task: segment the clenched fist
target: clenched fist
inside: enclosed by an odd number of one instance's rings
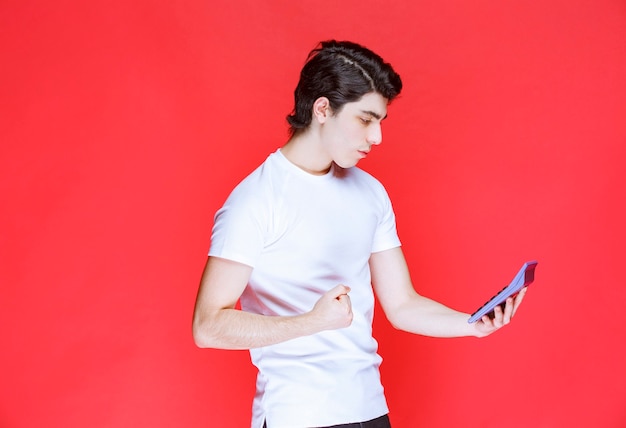
[[[351,289],[347,286],[341,284],[328,291],[318,300],[309,314],[317,325],[320,331],[325,330],[330,330],[344,328],[350,326],[353,318],[352,308],[350,298],[348,294]]]

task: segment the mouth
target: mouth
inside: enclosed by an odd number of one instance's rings
[[[362,158],[368,157],[367,156],[369,152],[369,150],[358,150],[358,151]]]

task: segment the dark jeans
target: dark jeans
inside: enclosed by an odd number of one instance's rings
[[[337,425],[326,427],[318,427],[321,428],[391,428],[390,422],[387,414],[380,417],[369,421],[353,423]],[[266,424],[264,424],[264,428],[268,428]]]

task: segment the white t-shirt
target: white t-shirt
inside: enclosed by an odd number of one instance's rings
[[[326,176],[311,175],[293,164],[278,150],[236,187],[216,215],[209,255],[233,260],[253,267],[249,283],[241,297],[241,306],[244,311],[273,316],[289,316],[309,312],[322,294],[341,283],[349,286],[354,318],[350,327],[298,338],[274,345],[250,350],[252,361],[258,369],[257,390],[253,405],[252,428],[261,428],[265,419],[270,428],[290,428],[332,425],[372,419],[388,412],[378,369],[382,359],[377,353],[377,343],[372,336],[374,300],[368,261],[372,253],[400,246],[391,203],[383,186],[369,174],[356,167],[344,169],[334,165]]]

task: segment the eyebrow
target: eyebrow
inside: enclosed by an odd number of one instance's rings
[[[384,117],[380,115],[380,114],[373,111],[367,110],[361,110],[361,112],[365,114],[370,115],[379,120],[382,120],[386,118],[387,116],[387,114],[386,113]]]

